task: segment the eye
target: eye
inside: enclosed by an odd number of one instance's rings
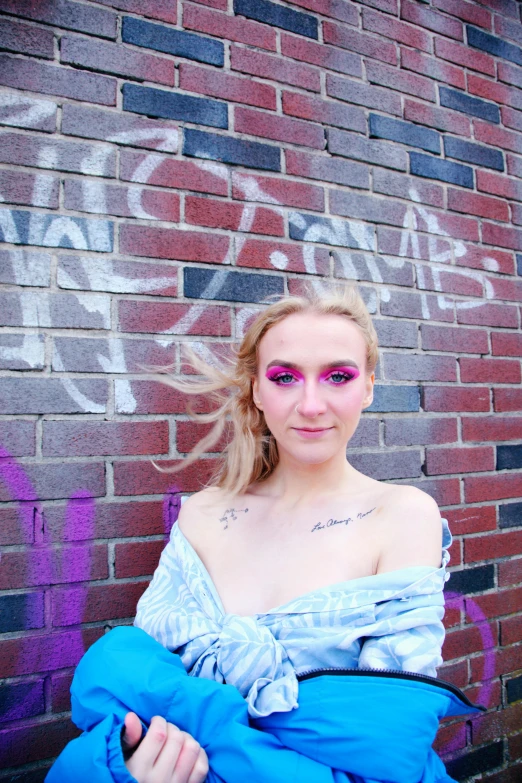
[[[291,385],[296,379],[292,373],[288,372],[282,372],[284,373],[279,373],[269,378],[269,380],[279,385]]]
[[[342,385],[354,379],[358,375],[342,371],[335,371],[328,376],[327,380],[332,381],[334,385]]]

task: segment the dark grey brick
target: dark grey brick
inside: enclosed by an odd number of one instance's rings
[[[499,445],[497,448],[497,461],[496,468],[497,470],[510,469],[517,469],[522,468],[522,445]]]
[[[441,105],[448,108],[464,113],[472,115],[496,124],[500,124],[500,112],[498,106],[490,102],[485,101],[479,98],[472,97],[460,91],[442,86],[439,87],[440,101]]]
[[[338,189],[329,191],[330,212],[336,215],[381,224],[389,224],[403,228],[407,206],[403,203],[387,198],[378,198],[364,194],[343,191]]]
[[[347,453],[350,454],[352,449],[357,448],[370,448],[372,447],[379,448],[379,420],[376,418],[362,417],[354,434],[348,443]]]
[[[6,377],[0,379],[0,408],[4,414],[36,414],[59,413],[105,413],[108,392],[106,380],[59,379],[53,378],[28,378]]]
[[[29,370],[42,369],[44,365],[45,340],[42,334],[25,334],[2,333],[0,336],[0,369],[23,370]],[[0,294],[0,302],[3,300]]]
[[[224,136],[216,135],[193,129],[185,129],[183,153],[188,156],[221,161],[227,163],[258,169],[281,172],[281,160],[280,149],[275,146]]]
[[[45,623],[44,614],[44,595],[42,591],[37,593],[22,593],[0,596],[0,633],[10,632],[44,627]]]
[[[12,683],[3,685],[0,689],[0,722],[7,722],[39,715],[45,712],[44,689],[44,679],[35,681]],[[10,780],[16,780],[18,775]]]
[[[433,153],[440,154],[440,134],[437,132],[412,123],[402,121],[376,114],[369,114],[369,133],[370,137],[381,138],[387,139],[411,146],[420,148]]]
[[[14,250],[0,250],[0,283],[14,284],[22,286],[46,287],[50,286],[51,254],[36,252],[25,250],[12,249]]]
[[[504,528],[517,527],[522,525],[522,502],[515,503],[504,503],[499,505],[499,527]]]
[[[126,83],[123,87],[123,110],[158,118],[172,119],[220,128],[228,128],[228,111],[226,103],[209,99],[180,94],[173,91],[156,89]]]
[[[358,134],[335,129],[328,129],[327,135],[328,139],[328,149],[330,153],[377,165],[402,171],[406,171],[407,165],[407,153],[404,149],[379,141],[367,139]]]
[[[455,420],[441,417],[435,418],[421,417],[417,416],[384,417],[384,440],[385,446],[402,446],[423,445],[435,443],[451,443],[457,439],[457,430]]]
[[[507,681],[507,699],[508,703],[512,703],[521,699],[522,699],[522,676],[514,678]]]
[[[113,223],[105,220],[93,220],[63,215],[58,216],[21,210],[10,210],[11,221],[0,224],[0,241],[16,244],[88,250],[102,252],[113,252]]]
[[[466,25],[468,45],[482,50],[499,57],[506,59],[519,65],[522,65],[522,49],[514,44],[510,43],[474,27]]]
[[[391,451],[385,452],[361,453],[350,453],[349,459],[354,468],[377,480],[385,480],[405,478],[415,478],[421,476],[421,456],[420,451],[409,450],[405,451]]]
[[[211,297],[205,296],[205,299],[244,302],[261,302],[267,297],[274,294],[282,295],[284,291],[284,282],[282,277],[277,276],[246,273],[224,270],[215,271],[201,268],[185,267],[184,272],[184,296],[191,298],[202,298],[203,293],[209,285],[213,293]]]
[[[446,157],[448,157],[467,162],[476,164],[482,167],[494,169],[500,171],[504,171],[504,160],[502,151],[453,137],[444,137],[444,148]]]
[[[469,188],[473,188],[473,171],[470,167],[444,160],[439,159],[422,153],[410,152],[410,171],[413,175],[437,180],[447,182]]]
[[[0,420],[0,444],[8,451],[11,456],[35,456],[36,447],[35,422],[18,419]]]
[[[0,292],[0,326],[52,327],[61,328],[110,329],[110,299],[107,295],[75,294],[66,294],[26,291],[20,293],[10,292]],[[35,352],[33,358],[38,355],[36,351],[37,346],[33,344]],[[29,341],[26,346],[29,350]]]
[[[234,11],[236,15],[240,15],[311,38],[318,39],[318,18],[265,0],[234,0]]]
[[[447,771],[450,776],[458,781],[463,781],[470,777],[495,768],[501,765],[503,761],[503,741],[497,741],[452,760],[445,762]]]
[[[377,331],[379,346],[384,347],[399,347],[416,348],[418,345],[418,329],[416,324],[404,321],[400,322],[390,319],[374,319],[374,325]]]
[[[495,587],[494,580],[494,564],[470,568],[466,568],[458,571],[452,571],[449,580],[445,585],[446,590],[464,595],[481,592]]]
[[[186,32],[173,29],[165,25],[148,22],[131,17],[124,17],[122,28],[122,42],[128,43],[185,58],[218,66],[224,66],[224,44],[220,41]]]
[[[517,270],[517,274],[522,277],[522,254],[516,254]]]
[[[335,251],[333,255],[335,267],[335,277],[347,279],[364,280],[373,282],[388,283],[412,287],[414,283],[413,265],[408,261],[404,259],[400,266],[388,263],[383,257],[371,254],[339,252]],[[415,340],[414,346],[418,345]]]
[[[363,223],[335,218],[320,217],[306,213],[290,212],[289,219],[290,238],[305,241],[322,243],[335,246],[369,250],[375,249],[375,229],[371,226]]]
[[[382,385],[378,384],[374,386],[374,398],[372,404],[364,410],[370,412],[407,412],[420,410],[420,395],[418,386]]]

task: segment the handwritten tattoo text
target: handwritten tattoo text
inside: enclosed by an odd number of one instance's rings
[[[347,525],[353,521],[352,517],[349,517],[345,519],[337,519],[331,518],[324,524],[318,523],[317,522],[311,530],[312,533],[318,530],[321,530],[339,525]],[[366,512],[359,512],[356,516],[357,519],[362,519],[373,511],[377,508],[375,507]]]

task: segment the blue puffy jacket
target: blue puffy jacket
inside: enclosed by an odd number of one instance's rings
[[[84,733],[68,744],[47,775],[45,783],[136,783],[125,766],[121,748],[121,733],[126,712],[135,711],[146,727],[154,715],[160,715],[195,737],[208,754],[210,768],[207,783],[399,783],[451,783],[444,766],[431,747],[442,717],[477,712],[483,708],[473,706],[457,688],[434,678],[400,672],[353,670],[326,670],[300,675],[299,707],[291,712],[277,712],[259,720],[249,720],[246,703],[235,687],[187,675],[179,658],[135,626],[116,628],[95,643],[81,659],[72,684],[72,719]]]

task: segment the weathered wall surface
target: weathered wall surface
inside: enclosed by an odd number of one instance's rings
[[[147,378],[143,364],[180,363],[180,343],[191,342],[206,356],[237,338],[266,295],[298,288],[303,278],[355,278],[375,319],[382,348],[375,401],[355,436],[349,454],[354,466],[379,479],[416,484],[436,498],[454,533],[443,675],[489,708],[486,715],[442,727],[437,744],[455,778],[514,783],[522,772],[522,399],[521,382],[522,216],[522,29],[519,4],[513,0],[364,0],[291,0],[97,0],[0,0],[0,310],[0,633],[0,781],[41,782],[52,759],[75,732],[68,718],[68,689],[73,668],[88,645],[117,623],[130,623],[176,514],[176,490],[197,491],[214,457],[175,477],[155,471],[149,458],[178,459],[191,448],[200,430],[188,420],[181,396]]]

